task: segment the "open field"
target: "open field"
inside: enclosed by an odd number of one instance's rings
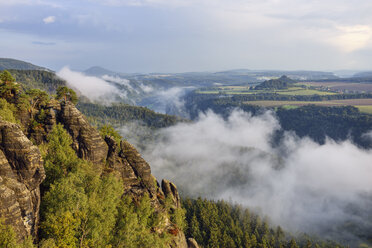
[[[328,88],[333,91],[349,91],[368,92],[372,92],[372,84],[366,83],[359,83],[341,82],[303,82],[296,84],[299,85],[303,85],[317,87],[324,87]]]
[[[370,106],[362,105],[364,106],[358,105],[356,105],[354,106],[358,108],[360,112],[371,114],[372,114],[372,105]]]
[[[213,88],[205,90],[198,90],[197,93],[206,94],[222,94],[235,95],[240,94],[244,95],[249,94],[257,94],[270,93],[274,93],[282,95],[306,95],[304,96],[313,95],[333,95],[338,93],[333,92],[317,90],[313,89],[308,89],[301,87],[296,86],[281,90],[249,90],[249,87],[243,86],[220,86],[222,87]]]
[[[263,106],[266,107],[274,107],[283,106],[288,108],[301,106],[315,104],[313,105],[326,106],[345,106],[349,105],[357,107],[361,112],[372,114],[372,99],[349,99],[345,100],[341,100],[319,101],[248,101],[243,103],[248,104]]]
[[[275,92],[282,95],[334,95],[338,93],[332,92],[322,91],[311,89],[307,89],[296,87],[292,87],[287,90],[283,90],[277,91]]]

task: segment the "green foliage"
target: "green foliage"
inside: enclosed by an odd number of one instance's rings
[[[26,91],[30,89],[39,89],[44,90],[51,94],[55,93],[57,88],[61,86],[65,86],[66,82],[60,78],[57,77],[53,72],[42,70],[9,70],[15,78],[17,82],[21,84],[22,88]]]
[[[64,126],[60,124],[56,124],[53,128],[51,132],[49,133],[47,147],[43,149],[47,151],[44,155],[44,166],[47,176],[45,180],[42,184],[43,188],[48,188],[55,181],[67,175],[68,172],[76,170],[78,164],[81,163],[71,145],[73,141],[71,137],[63,127]]]
[[[156,247],[165,247],[169,239],[168,233],[160,235],[152,230],[160,227],[160,214],[155,212],[153,207],[151,207],[150,200],[146,193],[142,198],[139,204],[135,204],[129,196],[124,196],[118,208],[119,211],[118,218],[113,241],[113,247],[124,248],[132,248],[141,247],[145,248]]]
[[[255,87],[256,90],[267,89],[285,89],[289,87],[291,85],[297,82],[291,79],[286,76],[283,76],[278,79],[273,79],[265,81],[259,85]]]
[[[121,199],[123,192],[122,182],[110,174],[101,176],[94,168],[94,166],[78,158],[71,146],[71,138],[61,125],[56,125],[48,137],[48,144],[43,145],[42,149],[45,159],[45,165],[47,177],[46,182],[43,183],[45,192],[42,199],[40,232],[42,240],[42,247],[87,247],[164,247],[168,240],[166,234],[160,235],[153,230],[161,227],[162,215],[155,211],[150,202],[149,196],[145,194],[138,203],[134,204],[128,196]]]
[[[53,239],[56,243],[57,247],[104,247],[108,245],[112,237],[112,233],[116,223],[117,208],[122,192],[122,187],[120,182],[112,176],[107,176],[100,178],[98,174],[93,170],[91,165],[83,164],[74,172],[70,172],[67,177],[61,179],[52,184],[50,189],[45,195],[43,199],[43,221],[41,224],[41,230],[45,239]]]
[[[146,126],[150,127],[159,128],[171,126],[182,120],[178,117],[162,114],[157,113],[149,109],[144,107],[134,106],[122,103],[114,104],[110,106],[105,106],[96,104],[79,102],[76,107],[85,115],[94,119],[94,124],[99,125],[109,124],[114,125],[123,125],[129,122],[135,121],[144,123]]]
[[[14,115],[16,111],[16,109],[14,105],[9,103],[4,99],[1,99],[0,97],[0,116],[3,120],[8,121],[14,123],[18,123]]]
[[[187,225],[186,220],[186,210],[183,208],[175,208],[177,209],[172,209],[170,216],[170,218],[171,222],[175,224],[177,228],[183,231],[185,230]]]
[[[39,66],[34,65],[30,63],[19,60],[8,58],[0,58],[0,70],[5,69],[16,69],[25,70],[29,69],[40,70],[46,70],[46,69]]]
[[[2,220],[0,218],[0,247],[9,248],[17,248],[17,244],[16,235],[12,227],[8,225],[4,225]]]
[[[286,131],[293,131],[300,137],[308,136],[317,142],[323,144],[328,136],[337,141],[341,141],[350,138],[356,144],[364,148],[372,148],[372,140],[365,138],[364,134],[368,132],[372,125],[372,115],[364,114],[360,113],[357,108],[351,106],[329,107],[311,105],[307,105],[293,109],[288,109],[280,107],[274,109],[281,125],[282,129]],[[361,94],[329,96],[306,96],[299,97],[293,96],[271,95],[262,95],[222,97],[190,93],[185,98],[185,106],[189,113],[192,120],[198,117],[199,112],[205,112],[209,109],[227,118],[233,109],[238,108],[246,112],[250,112],[254,115],[261,114],[266,108],[244,103],[248,101],[253,104],[255,100],[295,100],[318,101],[342,97],[341,99],[367,97],[372,98],[372,94]],[[280,141],[284,132],[278,130],[274,141]]]
[[[99,128],[100,135],[104,140],[105,136],[112,136],[118,145],[119,144],[120,144],[121,139],[122,141],[122,136],[110,125],[104,125]]]
[[[187,226],[186,219],[186,210],[183,208],[175,208],[174,205],[173,199],[169,196],[167,197],[166,197],[164,205],[166,210],[169,214],[170,220],[175,226],[176,229],[183,231],[185,230]]]
[[[17,240],[16,234],[12,227],[9,225],[4,225],[2,220],[0,218],[0,247],[3,248],[35,248],[32,237],[30,236],[26,237],[24,241],[20,243]]]
[[[4,71],[0,73],[0,80],[4,83],[6,84],[9,83],[15,82],[15,78],[13,77],[9,71],[5,70]]]
[[[74,90],[71,89],[65,86],[61,86],[57,88],[57,95],[56,99],[58,100],[62,100],[65,102],[71,102],[74,104],[76,104],[78,100],[78,98]]]
[[[262,222],[261,217],[238,205],[234,205],[221,201],[216,201],[204,200],[200,198],[195,200],[187,199],[182,202],[186,210],[186,216],[187,224],[186,235],[194,238],[202,247],[235,248],[273,247],[277,248],[284,247],[298,247],[297,243],[301,243],[306,244],[306,241],[309,241],[309,237],[298,237],[295,239],[290,236],[289,233],[285,233],[280,226],[273,228],[265,218]],[[332,242],[326,242],[322,241],[318,242],[313,241],[312,243],[321,247],[335,247],[339,245]]]
[[[45,106],[49,100],[49,95],[44,91],[37,89],[33,89],[26,91],[25,95],[29,102],[30,103],[31,111],[35,110],[36,108],[40,108]]]
[[[4,98],[9,102],[14,101],[15,96],[19,93],[20,87],[17,83],[14,82],[15,80],[12,76],[8,71],[4,70],[1,74],[0,72],[0,97]]]

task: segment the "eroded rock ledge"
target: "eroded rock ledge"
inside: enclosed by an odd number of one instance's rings
[[[20,240],[29,235],[36,236],[39,216],[40,196],[40,184],[45,178],[45,173],[43,165],[43,161],[39,150],[23,133],[18,125],[0,120],[0,211],[0,216],[5,219],[5,224],[9,224],[13,226]]]

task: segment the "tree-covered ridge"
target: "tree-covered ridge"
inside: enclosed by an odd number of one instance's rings
[[[340,245],[331,241],[318,240],[303,234],[295,236],[285,231],[279,226],[270,225],[267,219],[261,219],[261,217],[248,209],[241,206],[222,201],[216,201],[197,198],[199,199],[185,199],[182,204],[186,210],[186,215],[187,225],[186,234],[195,238],[199,245],[208,248],[223,248],[227,247],[232,248],[247,248],[262,247],[289,248],[302,247],[306,248],[317,247],[343,247]]]
[[[284,75],[277,79],[273,79],[267,80],[263,82],[255,87],[255,90],[270,89],[285,89],[297,82]]]
[[[158,128],[167,127],[173,125],[182,120],[182,119],[175,116],[157,113],[149,109],[144,107],[134,106],[122,103],[118,103],[107,106],[90,103],[79,102],[76,107],[85,115],[96,125],[109,124],[116,126],[123,125],[129,122],[135,121],[139,121],[149,127]]]
[[[0,58],[0,70],[9,70],[13,69],[18,70],[47,70],[47,69],[30,63],[19,60],[8,58]]]
[[[58,87],[66,85],[66,82],[62,79],[56,76],[57,75],[53,72],[42,70],[17,70],[11,69],[13,70],[9,70],[16,80],[16,81],[20,83],[25,90],[37,88],[38,89],[44,90],[50,93],[54,94]]]

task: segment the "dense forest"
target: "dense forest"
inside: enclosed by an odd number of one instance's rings
[[[138,121],[144,124],[149,127],[157,128],[168,127],[175,124],[180,121],[182,121],[182,119],[175,116],[157,113],[145,107],[134,106],[122,103],[117,103],[107,106],[97,104],[93,103],[88,103],[80,102],[77,104],[77,108],[90,119],[91,123],[92,123],[98,126],[106,124],[117,126],[121,126],[129,122]]]
[[[343,247],[335,242],[320,240],[302,233],[294,236],[284,230],[279,226],[275,227],[269,224],[268,219],[261,217],[248,209],[241,206],[223,201],[213,201],[199,198],[197,199],[187,199],[183,200],[183,205],[186,210],[186,214],[187,226],[186,233],[195,238],[199,245],[204,247],[239,248],[268,247],[266,248],[289,247],[287,248],[303,247]]]
[[[17,82],[22,82],[22,86],[25,90],[34,89],[39,89],[47,91],[49,93],[55,93],[56,89],[60,86],[65,86],[66,82],[62,79],[57,77],[55,73],[53,72],[42,70],[19,70],[11,69],[13,70],[9,70],[9,71],[14,77]]]
[[[341,141],[350,137],[354,143],[365,148],[372,148],[372,141],[364,136],[370,129],[372,125],[372,115],[362,113],[356,108],[351,106],[329,107],[309,105],[292,109],[278,108],[266,108],[254,105],[254,101],[249,104],[243,102],[252,97],[243,95],[230,97],[219,97],[208,95],[191,93],[185,97],[185,108],[192,119],[198,118],[199,111],[204,112],[210,109],[216,113],[220,114],[225,117],[229,116],[233,109],[242,109],[243,111],[250,112],[254,115],[262,113],[268,109],[274,110],[283,130],[279,131],[276,136],[275,140],[277,144],[282,135],[283,131],[294,131],[300,137],[308,136],[322,145],[325,141],[327,136],[337,141]],[[299,96],[302,97],[322,98],[330,96]],[[284,99],[291,96],[284,96],[276,95]],[[355,97],[360,96],[361,94],[349,95]],[[264,94],[262,97],[265,98]]]
[[[8,58],[0,58],[0,70],[8,70],[12,69],[19,70],[38,70],[47,71],[47,69],[30,63],[19,60]]]
[[[280,78],[276,79],[267,80],[263,82],[256,86],[255,85],[255,90],[270,89],[285,89],[297,82],[291,79],[286,76],[281,76]]]
[[[202,107],[210,101],[218,101],[224,104],[240,104],[247,101],[260,101],[264,100],[277,101],[323,101],[334,100],[357,99],[372,98],[372,94],[364,93],[343,94],[325,95],[289,95],[274,93],[243,94],[237,95],[221,94],[223,93],[217,95],[213,94],[207,94],[197,93],[194,91],[188,94],[184,97],[186,104],[191,105],[197,104]]]

